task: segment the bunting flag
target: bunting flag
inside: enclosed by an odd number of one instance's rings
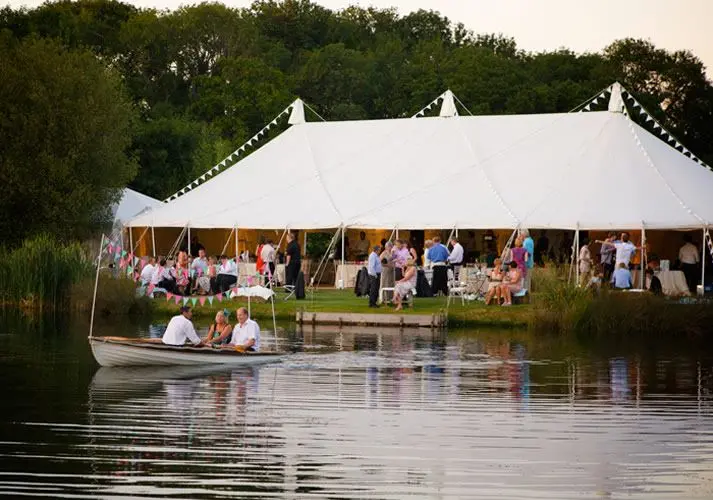
[[[181,297],[177,295],[175,295],[174,298],[175,304],[178,305],[181,299]]]
[[[216,296],[216,297],[220,303],[221,301],[222,303],[223,298],[223,294],[222,293],[218,293]]]
[[[122,250],[121,253],[121,257],[124,258],[127,256],[127,252],[124,250]]]
[[[201,296],[200,298],[199,296],[199,301],[201,306],[204,306],[206,301],[206,297],[205,296]]]
[[[183,297],[182,300],[184,307],[189,301],[189,297]]]
[[[134,275],[134,280],[137,281],[140,279],[140,274],[137,272],[135,272]]]
[[[234,163],[238,161],[241,153],[245,150],[248,145],[252,146],[254,142],[258,142],[261,137],[267,137],[267,131],[278,124],[278,120],[290,112],[295,103],[293,102],[272,120],[260,130],[239,148],[234,151],[223,160],[180,190],[175,193],[164,200],[164,202],[172,201],[193,188],[199,186],[202,182],[206,180],[206,175],[213,175],[213,172],[218,172],[221,167],[226,167],[229,160]]]
[[[133,268],[132,266],[128,266],[127,269],[127,275],[131,275],[133,272]]]
[[[166,295],[167,300],[170,300],[173,296],[174,298],[174,294],[173,294],[169,292],[167,292]]]
[[[195,307],[197,302],[198,302],[198,299],[196,297],[192,297],[191,300],[192,306]]]
[[[147,288],[147,292],[150,296],[151,295],[155,287],[155,285],[153,284],[149,284]]]
[[[214,296],[210,295],[212,296],[208,296],[208,301],[211,306],[213,304]]]

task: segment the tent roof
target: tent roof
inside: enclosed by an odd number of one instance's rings
[[[126,187],[119,202],[112,206],[112,212],[114,223],[120,225],[126,224],[128,221],[144,212],[163,205],[161,201],[140,193]]]
[[[347,226],[365,228],[507,228],[516,227],[573,229],[642,228],[694,228],[709,224],[713,217],[713,204],[707,202],[713,190],[713,173],[656,138],[621,113],[604,111],[583,113],[488,116],[307,123],[295,125],[233,167],[178,198],[130,221],[131,226],[216,227],[317,229]]]

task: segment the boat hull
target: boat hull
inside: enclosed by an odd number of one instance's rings
[[[156,343],[139,343],[134,339],[118,340],[97,337],[88,339],[95,359],[102,366],[112,367],[121,366],[174,366],[207,365],[246,366],[277,362],[284,357],[285,353],[251,352],[241,353],[233,350],[184,347],[174,347]]]

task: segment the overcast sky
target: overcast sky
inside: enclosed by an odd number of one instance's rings
[[[591,2],[580,0],[316,0],[316,3],[332,9],[340,9],[351,5],[372,6],[383,8],[395,6],[403,14],[422,8],[437,10],[455,22],[462,22],[468,28],[479,33],[502,33],[515,38],[520,48],[533,51],[548,50],[564,47],[580,52],[600,50],[614,40],[626,37],[650,39],[657,46],[672,50],[689,49],[706,64],[709,76],[713,67],[713,37],[710,24],[713,20],[713,0],[602,0]],[[174,8],[182,4],[199,3],[179,0],[130,0],[129,2],[141,7]],[[9,0],[12,6],[35,6],[41,4],[43,0]],[[226,0],[227,5],[242,7],[250,5],[251,0]]]

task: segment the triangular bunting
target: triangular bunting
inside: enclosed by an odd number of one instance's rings
[[[167,292],[166,295],[167,300],[170,300],[173,296],[174,298],[174,294],[173,294],[169,292]]]
[[[584,109],[585,111],[589,111],[591,106],[591,104],[589,104],[585,106]]]
[[[192,297],[191,300],[192,306],[195,307],[197,302],[198,302],[198,299],[196,297]]]
[[[181,297],[177,295],[175,297],[174,295],[174,300],[176,305],[178,305],[181,299]]]
[[[205,296],[201,296],[199,299],[201,306],[205,306],[204,305],[206,301],[206,297]]]
[[[189,299],[188,297],[183,297],[182,300],[184,306],[188,303]]]
[[[223,298],[223,294],[222,293],[218,293],[216,296],[217,300],[220,302],[222,302]]]
[[[211,306],[213,304],[214,296],[208,296],[208,301]]]

